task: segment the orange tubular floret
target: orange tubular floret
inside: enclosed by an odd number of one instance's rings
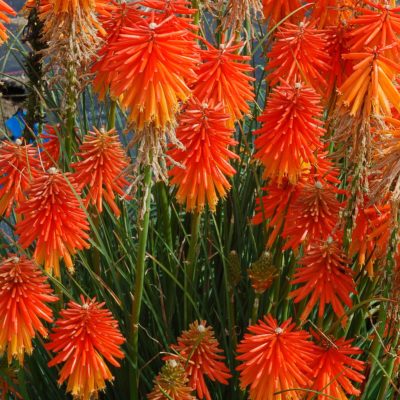
[[[14,10],[5,2],[2,0],[0,0],[0,40],[0,44],[4,42],[8,39],[8,35],[6,33],[6,28],[4,24],[1,21],[5,21],[3,22],[8,23],[10,22],[10,17],[9,19],[8,15],[15,16],[16,14]]]
[[[225,112],[230,115],[230,123],[243,119],[245,115],[250,113],[250,109],[249,102],[254,101],[253,87],[251,84],[255,79],[248,75],[254,71],[252,66],[248,64],[250,57],[237,54],[243,46],[243,43],[233,45],[232,40],[227,43],[220,44],[220,49],[215,48],[209,43],[207,43],[208,50],[201,50],[202,63],[198,71],[198,75],[194,89],[195,96],[202,102],[218,104],[223,103],[225,107]]]
[[[62,257],[68,270],[73,271],[72,255],[78,251],[89,247],[88,236],[89,225],[86,214],[80,205],[79,196],[80,192],[75,182],[70,174],[63,174],[53,167],[49,171],[38,176],[32,183],[27,193],[27,198],[22,202],[16,211],[24,217],[16,224],[16,231],[19,236],[19,242],[23,248],[27,248],[36,241],[34,257],[37,263],[44,264],[46,271],[50,272],[54,271],[56,277],[60,276],[59,262]]]
[[[258,136],[255,141],[256,150],[255,157],[261,161],[264,167],[264,178],[277,179],[278,184],[286,177],[293,185],[299,180],[304,168],[304,164],[314,164],[318,161],[315,152],[323,147],[320,138],[326,133],[323,127],[322,114],[323,110],[320,104],[320,97],[312,88],[299,84],[292,85],[287,82],[282,81],[280,86],[274,89],[268,100],[263,114],[259,117],[262,127],[253,133]]]
[[[194,70],[198,62],[197,55],[198,51],[196,43],[186,30],[177,30],[171,16],[160,23],[154,22],[153,14],[150,18],[144,18],[132,26],[128,26],[121,29],[117,39],[110,46],[108,56],[96,71],[98,75],[104,74],[109,78],[98,78],[110,84],[110,92],[112,97],[121,99],[122,106],[130,111],[128,118],[138,131],[142,131],[151,124],[158,130],[164,131],[175,126],[176,122],[176,114],[182,104],[192,95],[188,83],[193,81],[196,76]]]
[[[170,172],[171,179],[170,184],[179,187],[176,196],[179,203],[186,204],[187,210],[201,212],[206,204],[214,211],[219,198],[224,198],[231,185],[227,179],[235,174],[235,169],[231,166],[230,160],[239,157],[228,148],[236,144],[232,129],[227,128],[228,115],[224,113],[224,106],[220,104],[216,106],[209,104],[202,104],[194,98],[189,103],[180,117],[179,124],[176,134],[178,139],[185,147],[184,149],[177,148],[169,151],[169,156],[181,165],[174,165]]]

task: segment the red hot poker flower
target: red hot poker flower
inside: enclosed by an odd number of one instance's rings
[[[57,166],[60,155],[59,129],[58,127],[54,127],[50,125],[46,124],[43,132],[39,135],[41,140],[39,157],[40,161],[44,166],[46,168]]]
[[[319,29],[324,29],[335,26],[339,24],[343,21],[347,21],[354,14],[357,4],[360,0],[316,0],[314,3],[313,10],[311,15],[311,19],[317,21]]]
[[[128,118],[140,133],[151,124],[157,129],[163,132],[176,125],[176,114],[179,110],[182,102],[186,101],[191,95],[191,91],[188,86],[188,82],[192,82],[196,76],[194,70],[198,62],[197,53],[197,45],[194,40],[188,37],[186,30],[177,30],[171,16],[160,23],[155,23],[153,17],[144,19],[132,26],[122,28],[117,40],[110,45],[110,53],[98,72],[100,74],[111,72],[113,76],[110,85],[110,92],[113,97],[117,98],[121,96],[121,105],[130,110]]]
[[[81,207],[77,197],[80,193],[78,187],[70,174],[64,175],[52,166],[47,173],[43,173],[32,182],[27,194],[27,199],[22,202],[17,210],[24,218],[16,224],[16,231],[19,236],[19,241],[22,247],[26,248],[36,241],[34,257],[37,263],[44,264],[46,271],[54,271],[56,277],[60,277],[59,260],[63,258],[68,269],[73,271],[73,264],[71,256],[79,250],[90,247],[87,241],[88,237],[89,224],[85,213]]]
[[[85,135],[83,143],[80,145],[78,155],[81,160],[71,165],[75,170],[74,178],[80,189],[86,186],[88,187],[88,193],[85,202],[95,205],[100,213],[103,211],[103,197],[118,218],[120,211],[114,199],[117,194],[123,197],[124,193],[123,188],[129,184],[125,177],[125,170],[129,164],[123,148],[119,140],[115,129],[112,129],[108,132],[94,128],[94,131]]]
[[[49,362],[49,367],[64,363],[60,371],[59,384],[67,380],[67,391],[72,393],[74,397],[84,400],[90,400],[95,393],[105,388],[105,381],[114,379],[107,365],[106,360],[115,367],[121,366],[116,359],[122,359],[124,355],[119,346],[125,341],[118,328],[118,324],[109,310],[103,308],[105,303],[98,303],[95,298],[86,300],[81,296],[82,305],[72,301],[68,302],[68,307],[60,312],[60,316],[53,331],[50,335],[50,341],[45,348],[58,354]]]
[[[373,112],[379,115],[391,116],[391,105],[395,107],[400,113],[400,95],[394,84],[393,80],[400,72],[400,64],[384,56],[385,48],[379,49],[375,49],[368,48],[362,52],[355,52],[342,55],[343,59],[348,60],[355,64],[351,74],[339,88],[339,93],[341,96],[339,104],[349,108],[351,116],[355,116],[362,112],[366,115],[370,115]]]
[[[288,211],[287,220],[292,222],[285,225],[282,236],[288,240],[284,247],[286,249],[290,248],[295,249],[299,247],[302,242],[308,239],[317,240],[325,240],[330,236],[339,219],[339,213],[341,205],[336,197],[337,192],[333,186],[325,182],[319,180],[313,184],[313,182],[301,183],[300,190],[296,201],[292,203]]]
[[[271,50],[268,54],[269,62],[266,68],[268,71],[272,71],[267,78],[271,85],[275,86],[281,78],[292,84],[302,80],[323,94],[326,86],[326,76],[330,69],[330,58],[327,52],[327,37],[325,32],[315,28],[315,22],[300,22],[297,26],[286,21],[279,29],[276,35],[276,40]]]
[[[176,148],[169,151],[169,156],[185,168],[175,164],[170,171],[171,180],[169,184],[178,186],[177,197],[179,203],[186,204],[187,211],[202,211],[207,203],[213,212],[220,197],[224,198],[231,185],[227,178],[233,176],[236,172],[228,161],[238,156],[230,151],[228,147],[236,144],[232,134],[232,129],[227,128],[228,115],[225,114],[223,105],[202,104],[193,98],[189,103],[180,117],[179,124],[176,134],[178,139],[185,147],[184,149]]]
[[[2,0],[0,0],[0,21],[4,21],[5,23],[9,23],[10,21],[8,15],[12,15],[12,16],[16,15],[15,11],[5,2]],[[6,41],[8,37],[6,33],[6,28],[2,22],[0,22],[0,44]]]
[[[22,365],[25,353],[31,354],[33,350],[32,340],[38,332],[42,337],[47,337],[47,330],[42,321],[53,322],[53,313],[47,304],[58,300],[52,295],[53,291],[48,283],[46,278],[35,264],[24,256],[19,257],[11,256],[0,263],[0,356],[7,350],[8,360],[10,364],[13,358],[17,358]]]
[[[196,83],[194,87],[194,95],[202,102],[218,104],[222,102],[225,107],[225,112],[229,114],[231,123],[241,119],[250,112],[250,107],[248,103],[254,100],[253,88],[251,84],[255,79],[248,75],[254,70],[247,62],[251,57],[238,55],[238,51],[242,48],[243,43],[233,44],[233,38],[228,42],[220,45],[219,49],[215,48],[209,43],[207,43],[208,50],[201,50],[202,63],[199,69]]]
[[[265,220],[269,220],[267,227],[273,228],[266,246],[271,247],[284,225],[286,213],[292,203],[296,200],[299,190],[298,185],[292,185],[285,177],[280,185],[276,180],[271,182],[267,186],[261,189],[266,193],[262,198],[256,198],[256,207],[255,211],[256,213],[252,221],[255,224],[260,224]]]
[[[364,369],[364,362],[351,357],[362,353],[361,349],[351,346],[353,340],[346,340],[342,338],[335,340],[329,340],[316,333],[312,333],[321,343],[321,347],[317,347],[315,364],[313,366],[313,382],[312,389],[319,393],[316,398],[314,393],[310,393],[308,399],[313,399],[324,400],[328,398],[336,398],[342,400],[348,400],[347,395],[360,396],[360,390],[353,386],[353,382],[361,383],[365,378],[362,373]]]
[[[358,253],[358,262],[360,266],[365,266],[369,276],[372,277],[374,274],[374,265],[377,259],[383,258],[386,254],[390,238],[392,221],[392,213],[390,201],[386,201],[368,206],[369,199],[364,197],[364,205],[359,205],[355,222],[355,226],[352,232],[352,238],[350,245],[349,252],[352,257]]]
[[[265,400],[284,399],[299,400],[304,398],[305,393],[297,389],[310,387],[311,383],[309,377],[312,372],[311,364],[314,363],[316,346],[310,341],[310,336],[305,330],[296,330],[295,325],[290,318],[279,326],[277,322],[270,314],[263,320],[259,320],[257,324],[251,325],[248,329],[250,333],[245,334],[244,338],[238,346],[237,350],[239,354],[236,359],[243,363],[236,368],[240,373],[241,387],[244,389],[250,385],[250,398],[254,400]]]
[[[368,0],[364,0],[363,3],[370,8],[362,7],[357,8],[357,17],[347,21],[350,28],[347,37],[351,52],[363,52],[367,46],[371,48],[378,47],[383,48],[387,46],[391,46],[385,51],[385,55],[394,61],[398,60],[400,53],[399,49],[400,19],[400,7],[393,7],[384,2],[381,4]]]
[[[299,0],[263,0],[263,12],[265,19],[270,20],[272,24],[279,23],[281,20],[289,15],[301,6]],[[301,11],[293,17],[296,18]]]
[[[259,117],[262,127],[254,133],[258,136],[255,141],[256,150],[255,157],[261,161],[265,168],[263,177],[275,179],[281,184],[283,178],[287,178],[289,182],[295,184],[302,174],[306,164],[314,164],[318,161],[315,152],[323,147],[320,139],[325,133],[322,120],[322,114],[323,110],[320,104],[320,97],[312,88],[297,83],[292,85],[287,82],[282,81],[280,86],[274,89],[268,100],[263,114]]]
[[[191,16],[197,12],[197,10],[189,7],[191,7],[191,2],[184,0],[171,0],[167,1],[163,0],[141,0],[137,3],[151,11],[147,12],[141,10],[141,14],[146,15],[151,14],[155,10],[156,12],[155,17],[159,23],[163,20],[172,16],[172,21],[179,30],[186,29],[189,35],[193,32],[197,31],[198,27],[193,24],[193,19]]]
[[[341,322],[346,323],[345,312],[343,305],[352,306],[351,294],[356,292],[355,284],[352,271],[349,267],[350,261],[341,248],[341,243],[329,236],[325,242],[321,241],[316,241],[311,244],[300,261],[300,266],[296,268],[291,285],[301,284],[299,288],[292,290],[290,295],[296,304],[297,303],[308,297],[307,305],[300,317],[301,321],[305,321],[316,304],[319,303],[318,312],[318,316],[322,319],[325,309],[325,305],[331,304],[334,312],[338,317],[343,317]]]
[[[223,361],[225,357],[221,355],[222,351],[219,346],[219,344],[215,337],[211,326],[207,326],[206,321],[196,321],[189,326],[189,330],[183,331],[181,336],[178,339],[178,344],[171,346],[179,355],[183,359],[187,361],[186,365],[186,369],[189,379],[189,386],[196,390],[199,399],[211,400],[211,396],[205,382],[204,375],[213,381],[217,381],[223,384],[228,384],[228,379],[232,376]]]
[[[93,85],[94,88],[99,94],[100,99],[104,99],[106,93],[110,86],[110,84],[116,80],[119,74],[119,69],[108,69],[109,58],[113,56],[114,52],[114,44],[117,42],[122,29],[126,27],[133,27],[139,20],[140,16],[138,10],[137,3],[124,3],[126,2],[116,4],[115,9],[112,11],[110,16],[106,16],[100,19],[103,27],[106,32],[106,37],[103,46],[98,52],[99,60],[93,65],[92,70],[95,74]]]
[[[37,159],[37,150],[31,145],[25,145],[18,139],[15,143],[4,141],[0,146],[0,217],[3,215],[10,216],[11,212],[13,206],[22,202],[33,178],[38,175],[39,167],[39,163]]]

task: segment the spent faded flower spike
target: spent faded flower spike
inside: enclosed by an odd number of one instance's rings
[[[99,303],[94,299],[85,299],[81,295],[81,305],[73,301],[68,302],[68,307],[60,312],[60,316],[50,336],[50,341],[45,348],[57,354],[49,363],[49,367],[62,364],[59,380],[60,385],[67,380],[67,391],[77,398],[84,400],[90,400],[95,393],[105,388],[106,381],[114,379],[107,364],[106,360],[115,367],[121,366],[116,359],[122,359],[124,355],[119,346],[125,341],[118,328],[118,323],[113,317],[110,311],[104,308],[104,303]]]
[[[189,379],[188,378],[184,366],[177,360],[171,359],[166,361],[159,374],[154,380],[154,387],[151,393],[147,395],[148,400],[195,400],[195,398],[192,394],[193,390],[188,384]]]

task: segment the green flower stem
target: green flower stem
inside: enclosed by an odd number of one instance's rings
[[[131,400],[139,400],[139,379],[138,356],[139,323],[143,294],[145,269],[147,241],[149,228],[150,216],[151,189],[152,183],[152,173],[151,166],[148,164],[145,168],[144,179],[144,202],[143,207],[145,207],[143,219],[139,223],[139,240],[136,267],[136,271],[134,297],[132,304],[131,319],[131,346],[132,344],[131,365],[132,370],[131,377],[132,377],[130,395]]]
[[[192,310],[189,306],[189,295],[193,296],[193,290],[195,271],[195,267],[197,262],[198,244],[198,239],[200,227],[201,217],[201,213],[195,211],[191,216],[191,232],[187,262],[184,287],[185,288],[184,305],[184,322],[185,326],[188,326],[188,323],[191,322],[192,316]]]
[[[71,160],[73,151],[73,149],[75,138],[75,121],[76,103],[77,101],[75,80],[76,80],[75,74],[76,74],[75,68],[71,65],[70,65],[67,73],[68,85],[66,93],[67,98],[66,111],[66,125],[65,140],[66,162],[68,165]]]
[[[199,5],[200,5],[198,0],[192,0],[192,7],[193,9],[197,9],[197,11],[194,15],[194,24],[198,26],[199,24],[200,18],[200,14]]]
[[[399,330],[397,327],[396,331],[396,335],[393,341],[392,346],[392,352],[395,352],[391,356],[390,360],[388,361],[387,366],[385,370],[385,376],[383,377],[383,381],[381,385],[380,384],[380,389],[377,400],[384,400],[386,397],[389,386],[390,385],[392,381],[395,363],[395,362],[397,358],[397,347],[399,339]]]
[[[378,321],[379,321],[380,325],[375,333],[375,337],[371,346],[370,355],[369,359],[371,364],[370,375],[373,378],[376,370],[380,368],[379,367],[376,361],[379,360],[379,357],[382,350],[382,339],[386,323],[387,308],[385,307],[383,301],[380,306]],[[374,383],[374,379],[369,379],[364,390],[362,400],[367,400],[367,397],[365,397],[369,392],[370,386]]]
[[[115,128],[116,124],[116,116],[117,102],[114,100],[111,101],[111,103],[108,118],[108,130]]]
[[[159,216],[161,220],[164,240],[168,247],[166,250],[166,261],[168,269],[175,278],[177,277],[178,271],[176,264],[172,261],[171,254],[173,251],[173,241],[171,225],[171,215],[167,190],[167,188],[164,182],[158,182],[156,185],[158,202]],[[168,281],[167,297],[166,295],[167,305],[167,313],[169,324],[171,321],[174,314],[176,295],[175,296],[176,288],[176,282],[172,279]]]
[[[260,299],[260,293],[256,293],[255,296],[252,309],[251,324],[256,324],[258,320],[258,315]]]

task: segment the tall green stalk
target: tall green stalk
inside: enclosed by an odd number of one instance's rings
[[[178,271],[176,263],[172,259],[173,245],[174,245],[172,233],[171,220],[171,214],[167,189],[165,183],[161,181],[156,184],[157,196],[157,203],[159,212],[159,216],[162,226],[163,237],[166,244],[165,255],[165,259],[168,269],[175,278],[177,277]],[[170,324],[173,318],[176,300],[176,281],[172,279],[168,281],[167,293],[166,297],[167,303],[166,309],[167,313],[168,323]]]
[[[66,96],[67,100],[66,107],[66,116],[65,147],[67,162],[70,162],[73,152],[74,145],[75,139],[75,118],[77,97],[76,78],[76,70],[71,62],[68,67],[67,74],[67,81]]]
[[[116,124],[116,116],[117,102],[114,100],[111,101],[111,103],[108,118],[108,129],[110,130],[115,128]]]
[[[185,281],[184,288],[185,286],[184,307],[184,324],[186,327],[192,318],[192,310],[189,304],[189,295],[193,297],[192,289],[194,284],[195,270],[197,259],[198,238],[199,234],[200,225],[201,217],[201,213],[195,211],[191,216],[191,232],[187,262],[185,277]]]
[[[192,7],[193,9],[197,9],[197,11],[194,15],[194,23],[195,25],[199,25],[200,19],[200,13],[199,6],[200,4],[198,0],[192,0]]]
[[[396,329],[396,334],[391,347],[392,352],[391,357],[388,362],[385,369],[385,375],[383,378],[382,384],[380,385],[380,389],[377,400],[384,400],[386,397],[390,384],[392,381],[395,363],[397,359],[397,349],[399,338],[399,331],[400,330]]]
[[[131,360],[131,381],[130,400],[139,400],[139,378],[138,353],[139,325],[143,294],[145,269],[147,240],[148,236],[150,217],[151,194],[152,180],[152,173],[151,166],[147,165],[145,168],[144,177],[144,187],[143,192],[144,200],[143,204],[144,210],[143,218],[139,222],[139,239],[135,277],[134,299],[132,303],[131,318],[131,343],[132,347]]]

